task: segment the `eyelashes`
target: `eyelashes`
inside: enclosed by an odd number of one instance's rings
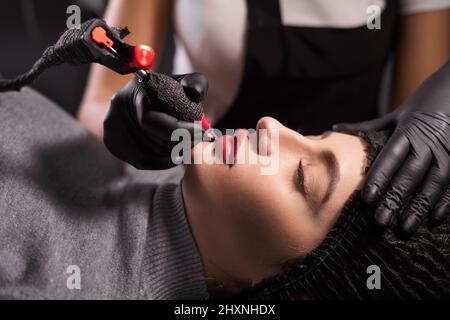
[[[304,182],[304,173],[302,160],[300,159],[297,169],[296,176],[296,184],[299,189],[299,190],[303,191],[305,189]]]

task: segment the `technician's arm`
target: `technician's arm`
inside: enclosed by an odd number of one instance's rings
[[[392,109],[397,107],[407,99],[417,88],[420,84],[446,62],[450,59],[450,10],[441,10],[431,12],[408,15],[403,17],[401,23],[400,28],[399,45],[396,58],[393,94]]]
[[[158,54],[166,34],[171,8],[171,0],[135,0],[131,1],[123,0],[110,0],[104,17],[107,23],[113,26],[123,27],[127,26],[132,32],[127,38],[127,42],[131,44],[147,44],[152,46]],[[110,104],[111,97],[129,81],[132,76],[124,76],[98,65],[93,65],[89,77],[88,82],[78,116],[79,120],[91,131],[101,139],[103,135],[103,121]]]

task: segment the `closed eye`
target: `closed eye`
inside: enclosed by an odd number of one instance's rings
[[[302,161],[300,159],[297,169],[295,177],[296,184],[297,190],[301,193],[309,207],[313,212],[316,212],[318,207],[317,202],[315,195],[311,193],[305,182],[306,178],[305,177],[304,165]]]
[[[296,185],[300,192],[305,195],[306,194],[305,185],[304,181],[305,181],[304,177],[304,173],[302,160],[300,160],[297,168],[296,179]]]

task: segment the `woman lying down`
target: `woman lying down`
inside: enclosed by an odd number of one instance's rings
[[[367,169],[387,139],[386,132],[367,132],[356,136],[331,132],[316,136],[304,136],[287,128],[273,118],[262,118],[256,129],[278,129],[279,147],[275,153],[269,149],[266,157],[279,157],[279,170],[273,175],[261,175],[259,164],[201,164],[180,166],[164,171],[139,171],[124,165],[111,155],[99,141],[74,120],[43,97],[28,88],[19,93],[5,93],[0,96],[0,297],[4,298],[59,299],[123,298],[128,299],[202,299],[235,296],[253,299],[287,298],[292,299],[350,298],[450,298],[450,251],[448,222],[434,228],[423,227],[409,240],[400,240],[390,231],[381,235],[373,231],[371,211],[362,205],[357,193]],[[243,139],[236,152],[248,154],[259,152]],[[193,156],[205,156],[204,142],[194,147]]]

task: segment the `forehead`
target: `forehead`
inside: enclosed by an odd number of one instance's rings
[[[323,138],[322,142],[333,151],[339,154],[341,153],[350,152],[352,157],[357,156],[361,156],[365,155],[365,144],[361,138],[353,135],[335,132],[330,133],[326,134],[325,138]]]
[[[361,138],[347,134],[337,133],[332,133],[321,141],[322,148],[332,151],[336,157],[340,171],[340,181],[336,189],[335,193],[331,198],[330,204],[335,208],[338,206],[342,206],[355,189],[359,188],[361,183],[362,183],[364,166],[366,162],[366,155],[364,142]]]

